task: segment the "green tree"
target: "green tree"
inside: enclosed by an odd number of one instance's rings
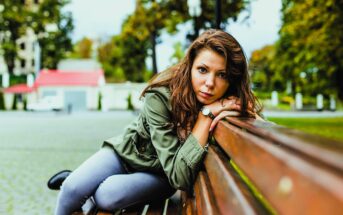
[[[216,5],[216,1],[212,0],[201,0],[201,13],[199,17],[193,17],[193,22],[194,29],[188,33],[187,37],[191,42],[198,36],[201,29],[216,28],[216,19],[215,21],[216,16],[215,11]],[[243,10],[247,10],[249,12],[248,15],[249,17],[250,11],[249,5],[251,0],[221,0],[221,28],[223,29],[229,24],[230,20],[236,21],[239,15]],[[188,15],[190,20],[192,18]],[[188,5],[186,9],[188,10]]]
[[[111,41],[106,42],[102,44],[98,47],[98,59],[101,63],[105,73],[106,79],[109,82],[122,82],[126,80],[126,77],[123,70],[122,65],[123,64],[125,63],[125,59],[123,57],[123,49],[124,49],[121,35],[116,35],[112,37]]]
[[[281,90],[285,90],[285,85],[282,80],[282,75],[278,74],[276,69],[277,65],[277,62],[275,58],[275,45],[267,45],[260,49],[252,52],[249,65],[251,70],[253,71],[252,78],[253,82],[257,87],[259,89],[264,91]]]
[[[343,3],[339,0],[305,0],[301,1],[289,0],[282,0],[282,18],[283,24],[280,31],[280,40],[277,46],[277,59],[280,64],[277,69],[283,72],[285,78],[293,81],[293,89],[308,94],[324,93],[325,95],[336,93],[340,99],[343,99],[343,48],[342,44],[343,38]]]
[[[38,36],[39,43],[41,47],[41,54],[42,66],[46,68],[56,68],[59,60],[63,58],[66,52],[72,50],[71,38],[71,32],[73,28],[71,13],[62,13],[61,10],[69,1],[65,0],[47,0],[41,1],[37,7],[33,7],[28,3],[21,0],[0,0],[0,4],[3,5],[3,10],[0,16],[0,32],[2,32],[3,38],[1,42],[2,48],[4,51],[4,57],[10,74],[13,74],[14,65],[15,61],[18,57],[17,53],[18,49],[16,42],[19,38],[25,34],[27,28],[32,28]],[[53,26],[54,23],[57,27],[56,31],[50,32],[46,30],[47,26]]]
[[[37,12],[33,11],[31,13],[33,18],[29,25],[33,28],[37,35],[43,35],[39,37],[39,43],[41,47],[42,53],[41,52],[42,67],[51,69],[55,69],[58,63],[68,52],[72,51],[72,47],[71,34],[74,28],[72,17],[72,15],[70,12],[66,12],[62,13],[62,8],[71,1],[68,0],[44,0],[39,4],[39,8]],[[54,26],[54,24],[57,28],[50,32],[45,28],[48,26]]]
[[[74,45],[73,56],[73,57],[78,58],[87,59],[91,58],[92,50],[93,41],[90,39],[86,37],[85,37],[79,41]]]
[[[178,24],[184,23],[191,18],[188,11],[187,1],[179,0],[136,0],[136,7],[133,13],[127,17],[122,26],[122,31],[119,37],[121,38],[120,42],[109,44],[103,47],[103,51],[110,48],[114,50],[119,50],[121,59],[118,59],[118,55],[114,54],[108,59],[101,61],[106,67],[108,72],[107,74],[114,74],[114,71],[118,71],[114,66],[110,66],[108,62],[114,63],[120,65],[127,79],[131,81],[144,81],[148,73],[146,66],[145,59],[150,56],[152,60],[152,74],[156,74],[158,70],[156,59],[156,45],[161,42],[162,42],[160,36],[163,32],[167,32],[170,34],[176,33]],[[214,9],[214,5],[211,0],[202,1],[204,9],[200,21],[200,28],[207,28],[214,26],[208,24],[214,22],[215,13]],[[224,24],[228,23],[228,17],[235,17],[242,8],[241,5],[246,6],[246,0],[243,4],[235,2],[236,3],[225,2],[222,8],[223,12]],[[231,9],[236,11],[237,12],[230,12]],[[206,8],[208,5],[211,9]],[[229,8],[229,11],[224,11]]]
[[[158,71],[156,57],[156,45],[161,42],[160,37],[161,33],[165,30],[169,33],[173,34],[177,32],[177,24],[187,21],[187,2],[178,0],[162,0],[158,1],[154,0],[136,0],[136,8],[133,14],[127,18],[127,22],[124,23],[123,28],[123,34],[124,38],[129,37],[134,37],[137,41],[142,43],[142,47],[146,47],[146,51],[151,49],[152,69],[155,75]]]
[[[22,6],[22,1],[18,0],[0,0],[0,5],[2,5],[2,11],[0,15],[0,37],[1,47],[4,52],[4,59],[7,65],[8,70],[10,74],[13,74],[13,70],[15,66],[15,62],[17,55],[18,48],[16,44],[17,39],[19,39],[21,35],[25,33],[26,28],[25,27],[26,19],[28,12],[26,8]]]

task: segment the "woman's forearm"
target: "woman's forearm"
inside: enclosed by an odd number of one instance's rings
[[[205,116],[200,112],[199,112],[197,120],[192,130],[192,132],[193,136],[197,139],[201,146],[203,147],[207,144],[209,135],[209,129],[212,122],[212,120],[210,117],[206,116]]]

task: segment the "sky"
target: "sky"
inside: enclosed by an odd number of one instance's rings
[[[93,39],[100,38],[104,39],[109,38],[113,35],[120,33],[122,23],[125,18],[134,11],[135,4],[135,0],[72,0],[65,8],[66,11],[72,11],[75,27],[72,38],[74,42],[79,40],[86,36]],[[266,45],[274,43],[278,38],[278,31],[281,25],[281,15],[280,11],[281,7],[281,0],[252,0],[251,7],[251,14],[249,19],[244,22],[241,22],[245,16],[244,12],[239,16],[238,21],[230,23],[225,30],[232,34],[241,44],[248,58],[251,56],[252,51],[261,48]],[[189,22],[179,27],[180,33],[171,36],[167,34],[163,34],[161,38],[162,43],[157,46],[157,55],[158,69],[163,70],[170,66],[170,57],[173,53],[173,44],[180,41],[185,41],[185,32],[191,28],[191,22]],[[149,68],[151,65],[149,60],[146,61]]]

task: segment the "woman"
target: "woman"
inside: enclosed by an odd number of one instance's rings
[[[184,59],[178,64],[157,75],[143,92],[144,106],[139,116],[126,130],[123,136],[109,139],[105,141],[102,148],[68,176],[63,183],[58,198],[55,215],[70,214],[81,207],[87,198],[92,196],[98,208],[111,211],[137,204],[171,196],[177,189],[190,190],[207,151],[209,135],[218,122],[222,117],[242,115],[255,117],[258,108],[255,97],[250,89],[246,58],[240,45],[231,35],[220,30],[207,30],[192,43]]]

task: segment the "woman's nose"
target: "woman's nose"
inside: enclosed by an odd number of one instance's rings
[[[205,84],[207,87],[213,87],[214,85],[214,76],[213,75],[209,75],[206,77]]]

